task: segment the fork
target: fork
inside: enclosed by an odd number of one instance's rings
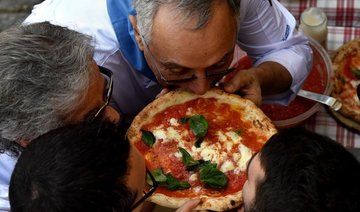
[[[329,106],[335,111],[337,111],[341,109],[342,105],[341,101],[337,99],[330,96],[328,96],[312,92],[304,90],[301,89],[297,94],[299,96],[316,101]]]

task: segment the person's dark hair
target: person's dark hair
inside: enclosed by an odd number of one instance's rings
[[[132,191],[126,185],[126,180],[129,168],[128,163],[130,147],[129,143],[124,137],[124,133],[120,133],[112,127],[101,127],[85,124],[72,125],[54,130],[32,141],[27,148],[24,149],[16,165],[10,181],[9,196],[11,208],[12,212],[33,211],[44,211],[48,212],[67,211],[97,211],[102,212],[111,211],[128,211],[135,199],[137,192]]]
[[[294,128],[279,133],[273,136],[264,146],[259,155],[261,165],[265,173],[265,179],[257,185],[256,196],[253,206],[253,211],[282,211],[295,212],[300,211],[315,212],[351,212],[360,211],[360,164],[354,156],[338,143],[328,138],[301,128]]]
[[[64,27],[54,25],[46,22],[27,25],[17,25],[5,30],[0,33],[0,133],[1,138],[0,143],[0,152],[9,152],[17,155],[22,150],[14,141],[24,140],[29,141],[51,130],[64,125],[63,120],[79,105],[83,103],[85,96],[90,84],[90,77],[92,73],[90,67],[94,50],[91,37],[87,36]]]

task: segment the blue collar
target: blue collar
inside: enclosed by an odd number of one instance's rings
[[[155,76],[149,67],[145,59],[142,51],[138,47],[136,42],[133,28],[128,17],[130,15],[136,16],[136,12],[132,5],[132,0],[107,0],[107,7],[109,16],[116,35],[117,39],[119,43],[119,48],[122,53],[127,60],[133,67],[136,71],[140,72],[152,80],[156,82],[157,81]]]

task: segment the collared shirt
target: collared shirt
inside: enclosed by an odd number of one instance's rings
[[[158,94],[161,89],[149,71],[142,52],[138,48],[135,41],[133,29],[128,19],[128,15],[136,15],[130,0],[119,0],[94,1],[90,4],[85,0],[64,0],[60,1],[52,0],[46,0],[34,8],[30,16],[24,22],[31,23],[45,21],[49,21],[54,24],[62,25],[94,37],[96,50],[94,58],[98,64],[110,69],[114,72],[114,88],[112,105],[120,112],[131,119],[135,115]],[[311,66],[312,61],[311,50],[306,37],[294,30],[296,22],[293,16],[277,1],[272,0],[272,5],[266,0],[241,0],[238,41],[238,45],[250,55],[256,61],[254,65],[267,61],[276,61],[288,69],[293,79],[290,90],[282,94],[269,97],[264,97],[264,101],[277,102],[285,105],[293,98],[305,79]]]

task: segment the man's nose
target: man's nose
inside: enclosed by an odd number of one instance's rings
[[[212,82],[208,79],[207,79],[205,70],[197,70],[195,73],[196,79],[195,79],[190,83],[189,88],[193,93],[200,95],[204,94],[211,86]]]
[[[103,117],[103,119],[112,123],[117,124],[120,122],[120,118],[121,118],[120,114],[112,107],[110,106],[106,106]]]

